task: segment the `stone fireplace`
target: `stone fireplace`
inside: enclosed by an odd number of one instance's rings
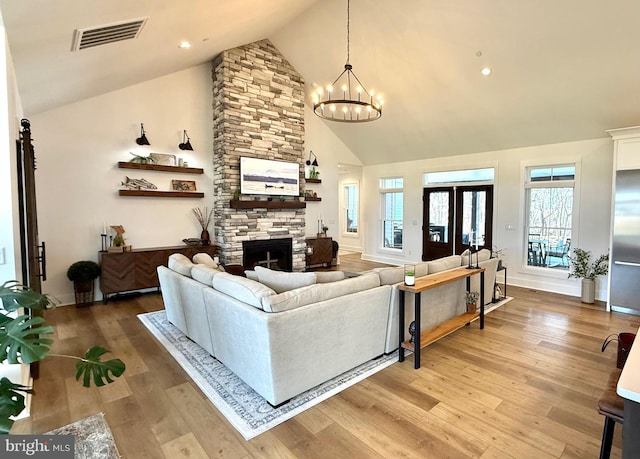
[[[305,206],[290,205],[299,197],[273,197],[270,202],[266,196],[252,195],[241,195],[241,207],[237,202],[240,186],[240,157],[249,157],[299,163],[301,192],[304,186],[304,80],[267,39],[222,52],[213,62],[214,174],[214,218],[215,242],[220,248],[220,259],[223,264],[239,264],[243,262],[243,242],[282,239],[289,239],[291,247],[291,271],[305,270]]]

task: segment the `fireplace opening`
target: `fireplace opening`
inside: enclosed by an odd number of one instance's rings
[[[245,270],[251,270],[256,266],[260,266],[274,270],[285,271],[291,272],[293,264],[292,259],[292,238],[284,238],[282,239],[256,240],[248,241],[243,241],[243,266]]]

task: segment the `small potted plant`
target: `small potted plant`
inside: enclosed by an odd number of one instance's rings
[[[594,262],[590,264],[590,260],[591,252],[578,248],[573,248],[573,255],[569,256],[571,271],[567,277],[582,278],[581,293],[581,301],[584,303],[594,303],[595,299],[595,281],[598,276],[607,274],[608,270],[609,254],[601,254]]]
[[[466,302],[467,312],[471,313],[475,313],[477,309],[477,302],[479,298],[479,293],[475,291],[471,292],[465,292],[465,300]]]
[[[99,265],[92,261],[85,261],[74,262],[67,270],[67,278],[72,281],[74,285],[74,289],[76,306],[89,306],[93,304],[94,300],[94,281],[100,274],[101,270]]]

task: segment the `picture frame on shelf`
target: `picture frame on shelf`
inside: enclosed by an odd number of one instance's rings
[[[196,186],[196,182],[191,180],[172,180],[171,183],[171,189],[174,191],[197,191]]]
[[[149,157],[153,158],[154,164],[158,165],[171,166],[177,166],[176,159],[176,155],[169,154],[153,153],[149,153]]]

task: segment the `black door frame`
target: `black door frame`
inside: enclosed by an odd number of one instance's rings
[[[423,224],[422,228],[423,238],[422,260],[427,261],[455,254],[459,254],[468,248],[468,244],[462,244],[462,214],[463,194],[467,191],[486,191],[485,241],[482,247],[492,249],[493,205],[493,185],[484,185],[465,185],[430,187],[423,188]],[[448,242],[432,241],[430,236],[431,230],[429,223],[429,195],[434,192],[449,192],[449,203]]]

